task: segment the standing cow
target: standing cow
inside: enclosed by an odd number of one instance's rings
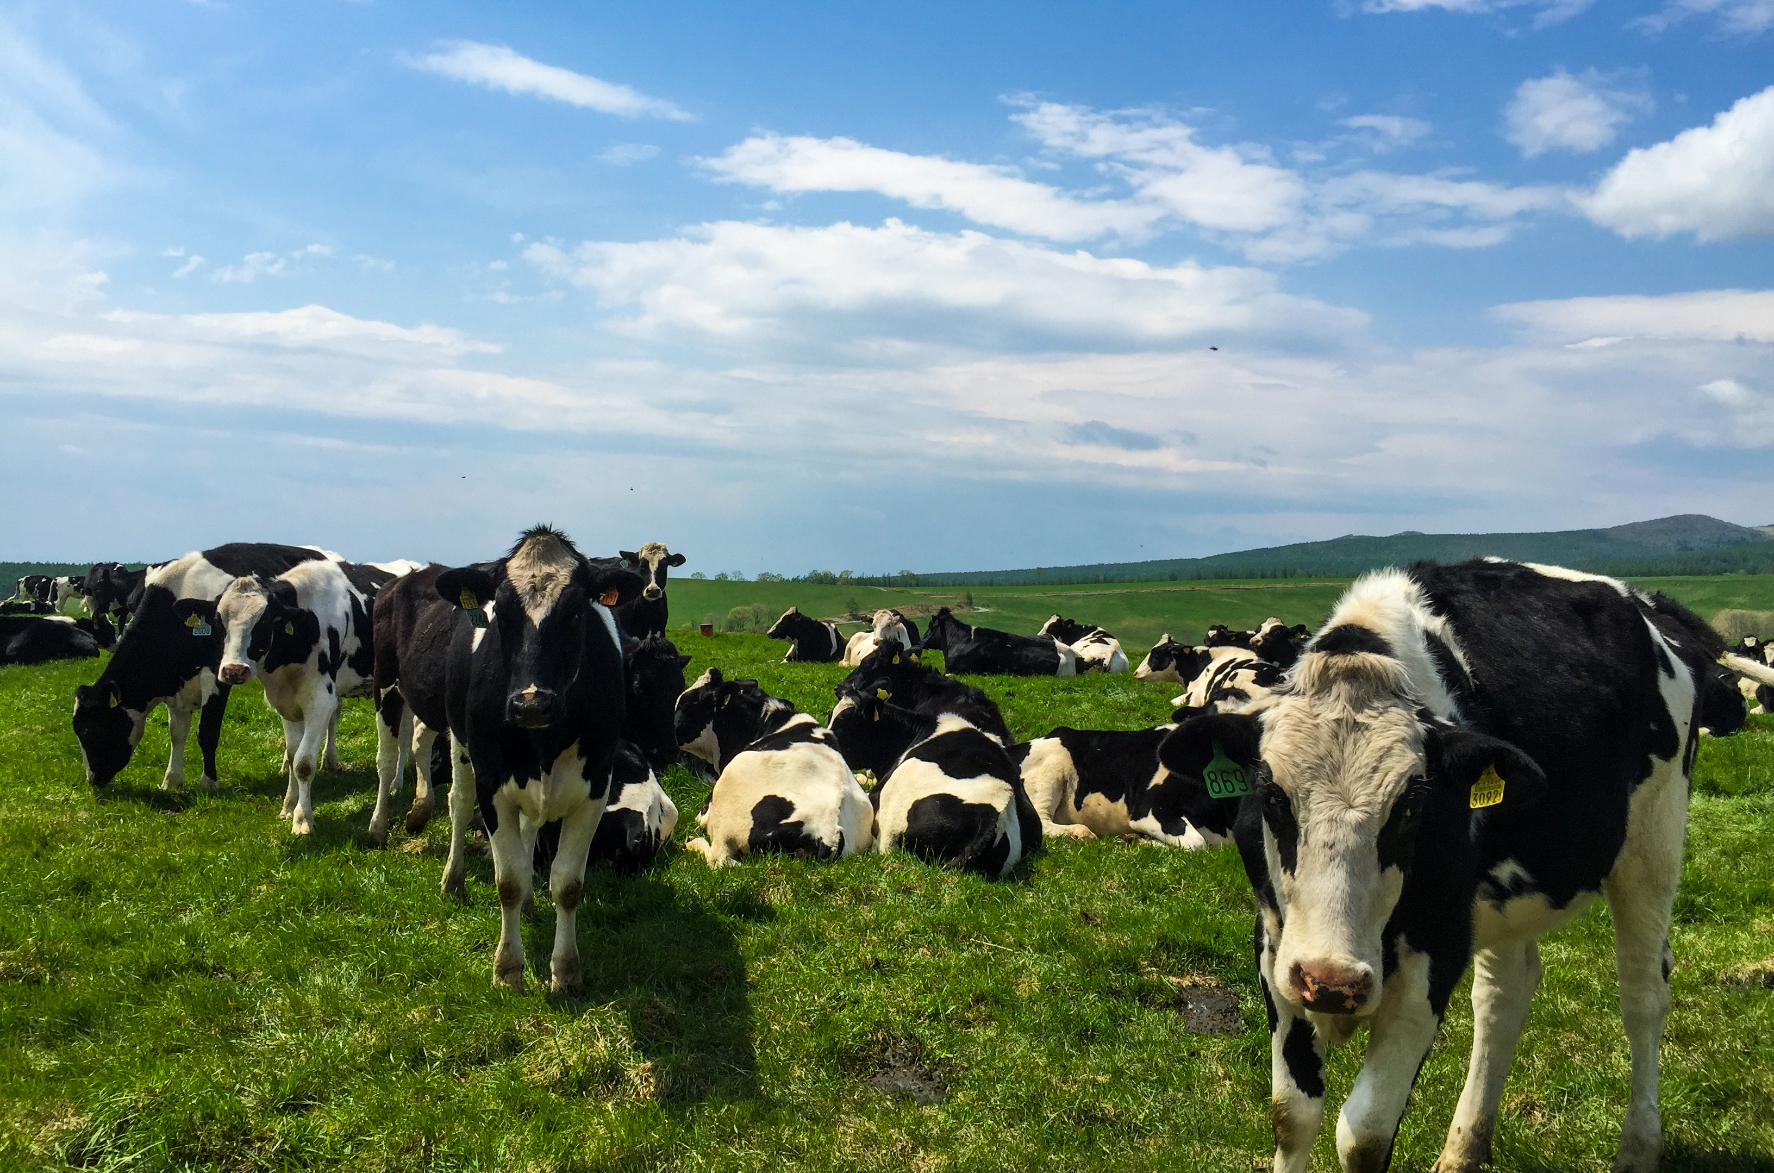
[[[618,606],[616,612],[621,629],[626,635],[641,639],[664,635],[668,624],[669,612],[666,590],[669,568],[683,565],[687,559],[680,553],[671,553],[663,543],[651,542],[642,545],[638,551],[621,551],[620,558],[644,580],[644,586],[639,596]]]
[[[1448,1173],[1487,1165],[1507,1071],[1542,969],[1537,941],[1605,895],[1613,915],[1622,1012],[1631,1052],[1631,1095],[1614,1169],[1628,1173],[1654,1171],[1662,1148],[1658,1100],[1659,1041],[1670,1002],[1668,928],[1681,865],[1690,783],[1700,724],[1741,725],[1740,700],[1728,689],[1701,689],[1715,663],[1774,681],[1774,671],[1728,653],[1719,637],[1687,608],[1613,580],[1551,567],[1488,560],[1375,572],[1350,587],[1285,684],[1260,714],[1202,716],[1183,723],[1159,748],[1168,769],[1240,798],[1234,835],[1258,902],[1255,950],[1271,1034],[1276,1173],[1304,1171],[1325,1110],[1324,1050],[1367,1023],[1367,1055],[1337,1125],[1337,1150],[1344,1170],[1385,1170],[1410,1092],[1460,978],[1473,960],[1475,1033],[1469,1073],[1436,1168]]]

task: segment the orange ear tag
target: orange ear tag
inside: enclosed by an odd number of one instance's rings
[[[619,590],[616,588],[610,588],[601,595],[599,602],[603,605],[608,607],[617,605],[619,598]]]

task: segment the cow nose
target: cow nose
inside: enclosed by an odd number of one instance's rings
[[[649,584],[642,590],[643,597],[651,601],[657,600],[663,596],[663,592],[656,584]]]
[[[554,691],[531,686],[523,690],[509,694],[507,708],[507,718],[510,723],[527,728],[535,728],[547,725],[552,715],[556,697]]]
[[[229,663],[221,666],[217,676],[222,682],[231,686],[243,684],[249,679],[251,671],[248,665],[241,663]]]
[[[1315,1012],[1331,1014],[1351,1014],[1360,1010],[1368,1001],[1373,991],[1373,977],[1366,967],[1356,967],[1327,962],[1311,964],[1294,963],[1290,976],[1293,990],[1303,1006]]]

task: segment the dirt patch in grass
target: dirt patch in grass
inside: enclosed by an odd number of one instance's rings
[[[1721,974],[1721,983],[1728,988],[1740,992],[1755,989],[1774,989],[1774,955],[1757,962],[1745,962]]]
[[[1236,993],[1217,978],[1200,974],[1167,979],[1177,988],[1179,1010],[1184,1014],[1186,1029],[1193,1033],[1206,1034],[1236,1035],[1243,1030],[1243,1022],[1239,999]]]

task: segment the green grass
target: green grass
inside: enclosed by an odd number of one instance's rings
[[[239,690],[223,741],[219,795],[159,793],[166,723],[158,716],[134,762],[104,794],[87,790],[68,723],[71,690],[98,671],[90,662],[0,670],[0,1168],[470,1170],[1113,1170],[1261,1168],[1269,1151],[1267,1039],[1248,946],[1252,902],[1235,855],[1103,842],[1058,844],[1005,884],[878,855],[827,865],[767,858],[717,872],[678,849],[637,880],[595,873],[580,913],[585,995],[556,1001],[541,992],[553,917],[546,903],[526,930],[533,982],[523,996],[491,988],[497,915],[488,859],[471,856],[467,908],[439,894],[445,823],[375,851],[363,836],[373,795],[373,733],[367,703],[349,702],[341,730],[345,771],[318,780],[315,835],[297,841],[281,819],[280,730],[253,687]],[[1670,1170],[1774,1170],[1774,993],[1760,984],[1774,953],[1774,718],[1756,718],[1746,735],[1703,746],[1674,942],[1677,961],[1662,1094]],[[1498,1139],[1499,1169],[1541,1172],[1606,1169],[1628,1091],[1606,913],[1595,910],[1544,943],[1547,972],[1510,1086]],[[1165,717],[1174,686],[1101,678],[983,681],[1021,737],[1061,724],[1129,728]],[[1463,1076],[1471,1022],[1462,989],[1406,1119],[1394,1169],[1423,1170],[1434,1160]],[[823,714],[841,668],[778,664],[783,647],[755,636],[678,636],[698,672],[712,662]],[[1178,979],[1222,985],[1236,996],[1243,1027],[1232,1035],[1189,1033]],[[882,1093],[869,1082],[888,1062],[939,1075],[947,1098],[930,1106]],[[706,786],[677,768],[667,778],[689,831]],[[1359,1040],[1332,1061],[1333,1098],[1348,1088],[1361,1053]],[[1328,1126],[1314,1167],[1335,1168]]]

